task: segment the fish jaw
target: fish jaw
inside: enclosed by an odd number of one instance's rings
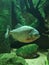
[[[39,38],[40,37],[37,37],[33,39],[32,38],[28,38],[24,41],[27,43],[29,43],[33,42]]]

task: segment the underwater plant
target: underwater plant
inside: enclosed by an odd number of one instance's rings
[[[26,59],[26,58],[30,58],[37,57],[37,50],[38,52],[37,48],[38,50],[38,45],[34,44],[31,44],[23,46],[16,50],[16,55],[19,56],[20,56]]]
[[[0,65],[28,65],[25,60],[26,59],[21,58],[23,57],[18,56],[14,53],[2,53],[4,54],[0,54]]]
[[[10,0],[0,0],[0,53],[9,52],[10,50],[10,44],[8,39],[6,40],[5,41],[5,36],[6,28],[9,23],[10,26],[11,22],[11,18],[10,9],[11,11],[10,6]]]

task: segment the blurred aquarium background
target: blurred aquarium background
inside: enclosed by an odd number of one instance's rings
[[[49,65],[49,0],[0,0],[0,65]],[[11,35],[7,38],[5,38],[5,34],[7,30],[7,27],[10,26],[10,30],[14,30],[18,28],[22,29],[19,27],[22,26],[29,26],[34,28],[39,31],[40,37],[36,40],[34,41],[29,43],[25,43],[17,41],[15,41]],[[26,58],[29,57],[29,60]],[[38,62],[35,62],[36,61]]]

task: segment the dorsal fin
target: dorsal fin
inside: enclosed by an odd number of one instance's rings
[[[15,27],[16,28],[18,28],[22,26],[19,22]]]

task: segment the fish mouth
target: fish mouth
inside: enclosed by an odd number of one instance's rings
[[[40,38],[40,35],[38,35],[34,40],[34,41]]]
[[[40,37],[40,35],[37,36]]]
[[[40,35],[37,36],[40,37]]]
[[[39,36],[38,34],[37,39],[40,38],[40,34]]]
[[[40,36],[39,34],[37,38],[36,36],[36,40],[40,38]]]

